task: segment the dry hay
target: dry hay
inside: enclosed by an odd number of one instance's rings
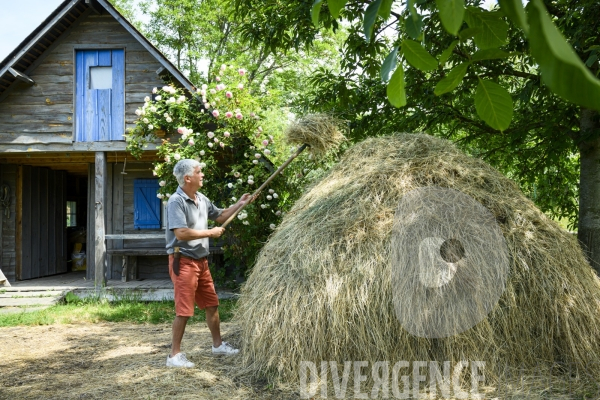
[[[285,131],[284,138],[288,143],[297,145],[308,144],[310,147],[309,151],[318,156],[324,155],[327,151],[338,148],[341,143],[346,140],[340,129],[342,125],[342,121],[334,117],[324,114],[307,114],[297,121],[292,122]]]
[[[498,381],[501,369],[514,368],[532,371],[540,366],[567,365],[585,382],[599,381],[600,339],[600,281],[587,263],[575,238],[544,215],[523,195],[515,184],[482,161],[466,155],[449,142],[422,134],[404,134],[367,140],[347,151],[341,162],[299,199],[263,248],[243,289],[237,316],[240,323],[242,347],[245,364],[253,373],[298,386],[300,362],[342,361],[421,360],[482,360],[486,362],[486,383],[493,384]],[[491,211],[505,239],[509,255],[509,273],[505,289],[497,305],[485,319],[472,328],[458,335],[444,338],[424,338],[411,335],[403,329],[394,311],[390,258],[392,232],[396,208],[405,194],[415,189],[432,186],[455,189],[473,198]]]

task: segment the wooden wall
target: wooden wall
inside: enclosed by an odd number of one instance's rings
[[[107,223],[107,231],[111,229],[110,233],[141,234],[164,233],[164,230],[134,230],[134,180],[140,178],[154,178],[151,171],[153,167],[151,163],[134,163],[128,162],[125,169],[126,174],[122,174],[123,168],[123,163],[113,164],[112,183],[112,216],[111,221]],[[168,263],[165,249],[165,256],[148,256],[138,257],[138,263],[139,279],[168,278]],[[157,239],[155,240],[137,240],[109,241],[114,248],[165,248],[165,239]],[[109,264],[111,279],[119,279],[121,275],[122,257],[113,255]]]
[[[162,66],[153,56],[111,16],[90,14],[82,17],[80,22],[74,27],[46,57],[29,75],[36,83],[30,87],[20,83],[0,103],[0,143],[25,144],[56,144],[71,145],[73,137],[74,101],[74,63],[75,49],[114,48],[125,48],[125,120],[127,128],[132,128],[136,119],[135,110],[143,105],[144,97],[150,94],[153,87],[165,85],[155,72]]]
[[[4,207],[0,207],[0,221],[1,227],[0,231],[1,237],[0,243],[1,249],[1,268],[4,274],[10,282],[16,281],[16,267],[15,232],[16,191],[17,165],[2,165],[0,168],[0,184],[4,185],[8,185],[10,192],[10,196],[9,217],[5,216],[5,211]]]

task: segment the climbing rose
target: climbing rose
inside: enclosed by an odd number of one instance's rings
[[[241,67],[238,71],[238,72],[240,76],[244,76],[246,74],[246,70],[242,68]]]
[[[228,138],[229,136],[230,138],[230,133],[226,131],[225,133],[224,131],[224,136]]]
[[[175,153],[174,156],[175,160],[180,160],[181,157],[179,153]]]
[[[231,118],[233,116],[232,112],[228,111],[227,113],[226,111],[226,115],[225,113],[226,118]]]
[[[272,194],[274,193],[274,190],[273,189],[269,189],[269,193]]]
[[[241,82],[240,85],[239,83],[237,87],[240,91],[241,90],[245,87],[244,86]]]
[[[219,116],[219,111],[215,109],[212,113],[215,118],[218,118]]]
[[[274,193],[273,196],[273,198],[277,199],[278,198],[278,194],[276,193]]]
[[[152,89],[152,93],[155,94],[156,94],[158,90],[157,87],[155,87]]]
[[[238,113],[237,112],[236,117],[238,120],[242,120],[243,119],[243,115],[240,113]]]
[[[188,142],[189,145],[192,146],[195,144],[194,140],[192,139],[191,138]]]
[[[257,163],[258,165],[258,159],[257,161],[256,159],[251,162],[256,165]]]
[[[264,152],[265,155],[270,155],[271,151],[269,149],[265,149]]]
[[[211,142],[209,142],[208,145],[208,147],[212,148],[213,147],[213,143]]]
[[[262,143],[265,147],[266,146],[269,144],[269,141],[267,140],[263,140]]]
[[[204,156],[205,155],[205,151],[203,150],[201,150],[200,153],[201,156]]]
[[[274,230],[276,227],[276,225],[274,224],[270,224],[270,229]]]
[[[167,183],[163,180],[162,179],[159,183],[159,186],[164,187],[166,184]]]
[[[232,98],[233,96],[231,92],[229,91],[226,92],[226,97],[228,98]]]

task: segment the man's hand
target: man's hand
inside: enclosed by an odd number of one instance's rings
[[[244,193],[238,202],[239,206],[243,206],[248,203],[252,201],[251,195],[248,193]]]
[[[209,230],[208,230],[210,239],[211,238],[218,238],[223,235],[224,231],[225,233],[225,228],[219,227],[215,227]]]

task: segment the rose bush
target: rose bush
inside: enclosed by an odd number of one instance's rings
[[[205,177],[202,192],[218,206],[224,208],[236,202],[243,193],[253,193],[293,150],[277,142],[281,137],[281,132],[269,132],[262,127],[260,102],[248,89],[245,69],[223,65],[214,77],[215,83],[202,85],[195,94],[170,86],[152,89],[152,97],[147,97],[143,106],[136,111],[138,118],[135,128],[126,134],[127,148],[135,157],[139,157],[149,144],[157,143],[159,161],[154,163],[153,173],[159,180],[160,187],[157,196],[165,203],[178,185],[171,171],[178,160],[185,158],[195,159],[201,163]],[[226,263],[237,268],[236,275],[241,275],[254,261],[257,252],[277,225],[283,214],[299,196],[307,174],[314,164],[309,158],[303,155],[293,163],[261,193],[254,203],[246,207],[228,228],[223,239]],[[219,280],[223,278],[224,271],[215,271],[215,278]],[[158,133],[166,133],[167,139],[159,139]]]

